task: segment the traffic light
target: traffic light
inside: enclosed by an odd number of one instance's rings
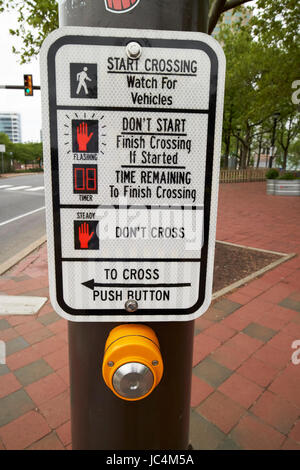
[[[30,75],[24,74],[24,90],[25,96],[33,96],[33,82],[32,75]]]

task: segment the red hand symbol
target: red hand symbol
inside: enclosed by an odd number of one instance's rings
[[[125,10],[130,9],[128,8],[132,6],[138,1],[136,0],[107,0],[108,9],[109,8],[112,10]]]
[[[94,232],[93,231],[90,235],[89,230],[89,225],[86,223],[82,223],[79,227],[79,238],[80,248],[83,249],[87,249],[89,241],[90,241],[94,234]]]
[[[87,151],[87,145],[93,135],[93,131],[89,136],[88,134],[88,130],[87,123],[82,122],[77,128],[77,142],[79,147],[79,151]]]

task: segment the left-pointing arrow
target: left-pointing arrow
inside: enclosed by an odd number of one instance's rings
[[[95,287],[99,287],[122,288],[130,288],[134,287],[139,288],[173,288],[190,287],[192,283],[164,283],[156,284],[134,283],[133,284],[127,283],[95,283],[94,279],[92,279],[81,284],[93,291]]]
[[[94,290],[95,283],[93,278],[92,280],[91,278],[91,280],[84,282],[81,284],[92,290]]]

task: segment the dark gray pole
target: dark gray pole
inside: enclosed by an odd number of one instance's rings
[[[189,442],[189,424],[194,322],[174,322],[150,323],[159,340],[164,364],[164,376],[158,387],[145,399],[134,402],[129,402],[119,399],[106,387],[101,374],[101,368],[105,342],[109,333],[118,323],[77,323],[69,322],[69,341],[71,397],[72,441],[73,449],[133,450],[162,449],[187,449]],[[90,26],[207,32],[209,0],[141,0],[136,8],[125,14],[112,14],[105,9],[104,0],[64,0],[60,2],[59,13],[60,26]]]
[[[273,128],[272,132],[271,149],[271,155],[269,161],[269,168],[272,168],[273,164],[273,160],[275,156],[274,154],[275,152],[275,143],[276,133],[277,121],[280,114],[279,113],[275,113],[273,119]]]

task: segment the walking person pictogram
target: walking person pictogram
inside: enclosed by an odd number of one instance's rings
[[[78,86],[76,92],[77,96],[80,92],[82,87],[84,90],[86,95],[88,95],[88,86],[87,88],[86,80],[90,82],[93,80],[87,75],[88,67],[85,66],[81,72],[77,73],[76,79],[78,82]]]
[[[97,89],[98,85],[97,80],[97,64],[93,63],[70,63],[70,94],[71,98],[96,99],[98,94]]]

